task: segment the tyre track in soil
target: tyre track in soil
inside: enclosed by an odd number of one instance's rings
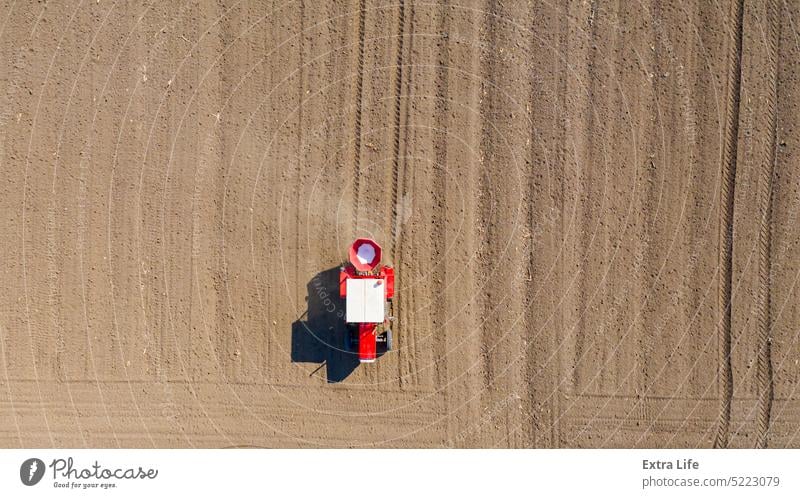
[[[483,407],[492,402],[487,399],[487,391],[494,387],[494,364],[492,351],[496,343],[497,332],[490,321],[493,301],[488,283],[493,276],[493,264],[496,260],[494,250],[499,243],[493,243],[495,232],[493,218],[493,196],[492,184],[486,158],[495,156],[494,145],[497,138],[492,127],[497,105],[494,96],[493,78],[496,74],[495,61],[497,45],[496,20],[497,3],[490,0],[485,9],[481,36],[480,73],[484,79],[480,80],[481,90],[479,116],[481,128],[478,170],[477,199],[479,222],[477,269],[477,280],[480,291],[479,305],[481,348],[481,369],[483,381],[480,395]]]
[[[620,409],[620,399],[630,392],[630,382],[624,372],[632,362],[633,341],[623,343],[638,296],[630,288],[624,261],[628,254],[617,250],[618,237],[630,237],[627,233],[636,223],[630,209],[638,188],[634,180],[638,170],[637,136],[632,133],[634,127],[642,127],[642,112],[629,101],[647,102],[646,96],[629,97],[620,89],[630,84],[642,93],[649,82],[642,82],[641,71],[624,71],[624,57],[639,62],[636,50],[642,43],[637,25],[640,16],[619,17],[614,9],[605,10],[595,2],[574,8],[571,18],[574,23],[574,47],[566,50],[578,72],[578,80],[568,96],[577,96],[577,105],[569,109],[567,119],[575,128],[568,134],[575,156],[571,163],[574,179],[565,180],[565,211],[569,212],[565,235],[568,260],[565,264],[565,291],[572,296],[566,310],[568,332],[558,347],[566,347],[563,376],[567,385],[554,395],[561,396],[558,445],[583,446],[593,437],[594,425],[608,405]],[[592,415],[586,416],[574,406],[591,399]],[[613,116],[625,112],[626,120],[616,121]],[[616,300],[620,293],[625,299]]]
[[[442,142],[436,149],[446,152],[445,174],[443,210],[445,222],[442,229],[447,253],[443,265],[446,278],[443,285],[446,322],[438,332],[447,351],[445,360],[446,383],[438,388],[444,392],[446,433],[444,444],[448,446],[465,447],[478,445],[476,424],[481,420],[480,394],[483,384],[480,369],[481,342],[480,333],[481,316],[479,305],[481,283],[478,277],[476,257],[478,249],[480,214],[476,205],[478,176],[477,167],[479,162],[477,146],[481,137],[481,124],[478,114],[480,99],[480,51],[477,47],[481,14],[473,10],[460,8],[453,3],[438,9],[448,34],[447,45],[447,66],[441,69],[439,76],[446,82],[446,108],[438,110],[442,121],[440,138]]]
[[[642,429],[629,440],[634,447],[651,446],[662,420],[675,408],[672,402],[657,405],[653,399],[694,399],[715,386],[716,335],[706,337],[697,330],[715,330],[713,318],[706,319],[700,309],[716,301],[716,287],[706,284],[714,274],[703,270],[715,264],[704,265],[703,256],[715,243],[703,226],[714,226],[718,219],[714,208],[716,201],[707,187],[716,177],[700,167],[703,149],[697,146],[693,98],[702,101],[702,94],[688,95],[685,65],[691,65],[696,39],[680,37],[680,26],[699,26],[709,22],[701,12],[686,13],[655,2],[651,7],[648,21],[637,40],[625,44],[643,48],[635,51],[643,75],[658,75],[645,79],[644,85],[624,81],[623,88],[640,88],[638,99],[632,89],[628,96],[633,102],[641,102],[640,122],[633,126],[637,134],[636,188],[639,192],[631,201],[635,208],[633,236],[637,242],[631,254],[623,248],[615,256],[631,274],[630,285],[638,299],[628,305],[615,297],[612,308],[620,307],[615,326],[624,329],[629,340],[619,350],[630,349],[630,362],[623,362],[622,373],[631,380],[636,400],[628,407],[621,407],[624,414],[611,434],[604,437],[603,446],[618,444],[616,438],[634,424]],[[714,430],[716,423],[717,407],[704,405],[697,414],[712,422],[690,423],[689,430]],[[619,403],[611,399],[602,405],[601,412]],[[663,334],[671,328],[678,333],[672,335]],[[624,388],[621,384],[614,392],[618,395]],[[673,384],[663,380],[681,378]],[[714,165],[715,152],[709,151]],[[670,182],[670,175],[681,180]]]
[[[689,93],[690,78],[696,61],[691,57],[696,39],[680,39],[680,26],[700,26],[711,22],[702,11],[692,12],[676,11],[658,1],[652,5],[652,27],[647,32],[654,37],[655,49],[642,55],[648,58],[648,70],[657,75],[671,75],[671,78],[654,78],[647,113],[659,118],[643,137],[643,149],[649,153],[638,183],[643,186],[638,210],[646,216],[637,236],[642,246],[634,261],[642,304],[636,312],[642,330],[639,334],[639,349],[636,360],[643,372],[636,391],[642,394],[626,417],[627,424],[634,421],[644,427],[633,446],[649,446],[659,423],[674,406],[669,402],[660,407],[651,402],[653,397],[702,398],[716,386],[716,336],[694,333],[700,330],[715,330],[716,323],[713,318],[702,313],[702,309],[716,302],[716,286],[708,283],[713,277],[716,258],[715,241],[707,235],[718,220],[715,207],[718,202],[707,186],[715,183],[717,176],[711,168],[703,169],[700,164],[715,164],[718,151],[697,144],[696,103],[705,99],[701,92]],[[704,403],[691,411],[692,418],[703,421],[688,424],[687,430],[713,431],[716,427],[717,406]],[[664,164],[672,164],[675,172],[683,181],[677,186],[669,181]],[[662,334],[669,326],[680,332],[673,337]],[[683,379],[673,385],[663,382],[667,378]],[[679,278],[669,278],[677,270]],[[712,156],[709,163],[703,154]],[[663,247],[671,248],[665,255]]]
[[[400,183],[405,180],[405,173],[404,169],[407,161],[401,156],[401,139],[403,122],[408,126],[408,97],[403,98],[403,94],[405,23],[405,0],[400,0],[398,6],[398,16],[395,46],[395,61],[394,88],[395,95],[393,152],[392,165],[391,205],[390,228],[390,257],[396,266],[399,262],[399,255],[396,251],[400,243],[401,235],[398,218],[398,212],[401,208],[399,196]],[[405,121],[402,115],[405,108]],[[413,26],[410,34],[413,36]],[[410,89],[410,80],[407,85]],[[409,77],[412,71],[408,71]]]
[[[364,33],[365,47],[363,59],[361,133],[358,205],[359,214],[358,235],[369,236],[381,241],[388,254],[383,263],[391,263],[392,231],[391,223],[393,178],[393,155],[395,99],[395,66],[397,59],[397,40],[398,12],[396,4],[368,4],[366,8],[366,20]],[[374,368],[364,369],[363,377],[366,382],[382,384],[398,382],[397,364],[391,361],[376,362]],[[402,183],[396,187],[402,189]]]
[[[585,68],[583,86],[587,94],[581,111],[586,113],[581,121],[583,127],[580,131],[584,141],[583,145],[587,154],[585,166],[581,164],[576,165],[576,180],[582,186],[593,188],[595,183],[601,184],[592,171],[591,153],[597,148],[596,138],[597,133],[595,103],[597,64],[597,46],[592,44],[598,39],[596,17],[596,2],[592,1],[588,6],[578,7],[580,27],[576,30],[579,38],[580,54],[583,58],[580,62]],[[590,300],[591,276],[583,267],[591,261],[590,248],[593,239],[597,234],[596,230],[581,230],[576,238],[577,247],[576,256],[580,266],[575,284],[575,296],[579,314],[572,326],[574,333],[574,341],[572,353],[571,382],[571,390],[575,389],[583,383],[583,374],[580,360],[586,356],[587,342],[586,333],[590,328],[586,316],[585,307]],[[593,206],[577,205],[579,224],[587,223],[597,214],[593,213]]]
[[[589,4],[569,4],[563,9],[564,23],[563,66],[565,71],[563,124],[565,131],[563,146],[562,195],[562,220],[558,236],[562,260],[557,283],[559,290],[557,316],[561,326],[556,332],[554,359],[557,367],[551,388],[544,398],[553,397],[553,410],[552,443],[554,447],[562,447],[569,436],[570,429],[565,422],[563,411],[566,401],[580,381],[580,376],[578,360],[581,356],[583,340],[579,331],[583,327],[579,313],[585,300],[586,277],[584,269],[586,254],[587,236],[578,228],[587,224],[588,213],[581,200],[581,187],[587,183],[589,152],[593,146],[592,128],[594,115],[591,105],[592,87],[590,79],[593,62],[591,43],[593,38],[591,8]]]
[[[796,275],[790,271],[796,264],[792,257],[787,257],[788,238],[796,237],[789,226],[796,226],[797,209],[786,211],[797,200],[787,185],[793,185],[791,170],[787,171],[781,160],[786,148],[786,137],[777,138],[787,129],[786,123],[792,121],[793,90],[793,36],[782,40],[782,20],[790,8],[784,10],[779,3],[770,1],[758,4],[747,4],[743,24],[742,103],[738,168],[736,182],[736,209],[734,250],[733,341],[733,367],[734,389],[729,447],[767,447],[787,444],[786,427],[792,423],[779,415],[785,408],[787,379],[792,377],[794,361],[786,362],[786,355],[795,342],[784,342],[787,337],[793,337],[797,332],[785,317],[793,314],[791,303]]]
[[[707,219],[704,213],[714,210],[704,187],[707,167],[698,174],[665,175],[670,170],[683,173],[692,160],[683,156],[697,151],[687,150],[678,106],[671,105],[679,92],[674,92],[676,81],[665,72],[656,76],[664,82],[653,83],[656,67],[649,65],[658,49],[652,45],[652,24],[647,18],[623,17],[612,11],[589,8],[575,16],[587,32],[597,32],[588,39],[595,49],[586,56],[589,62],[575,64],[579,69],[595,63],[589,71],[581,71],[588,93],[589,110],[575,110],[579,122],[589,122],[590,132],[575,134],[579,168],[576,183],[592,197],[579,197],[572,201],[584,211],[582,226],[598,226],[597,233],[583,249],[574,268],[588,289],[572,291],[590,295],[589,300],[580,298],[572,305],[577,315],[574,336],[586,335],[580,353],[573,353],[579,365],[576,377],[579,400],[568,401],[563,419],[564,435],[578,434],[568,445],[594,445],[598,436],[611,446],[630,445],[640,434],[655,442],[664,437],[663,419],[675,416],[671,398],[694,399],[705,369],[684,377],[666,359],[675,356],[674,364],[691,364],[704,355],[703,341],[694,340],[697,334],[689,333],[694,303],[703,279],[687,257],[694,241],[688,233]],[[636,360],[653,361],[652,367],[672,370],[646,392],[640,388],[654,381],[641,375]],[[644,337],[642,323],[669,325],[682,332],[650,338]],[[676,44],[679,53],[692,55],[699,44],[682,36]],[[715,405],[707,416],[705,402],[701,422],[713,429],[718,411]],[[659,196],[645,195],[649,184],[664,176]],[[649,244],[636,236],[648,231],[657,236]],[[677,387],[663,380],[676,377],[690,381]],[[629,275],[640,258],[644,262],[630,279]],[[580,41],[577,47],[564,52],[581,55]],[[690,217],[683,211],[686,204],[693,205]],[[646,165],[649,153],[655,156],[654,164]],[[652,421],[648,429],[639,429],[644,421]],[[679,320],[665,321],[673,311]],[[711,155],[711,164],[717,164],[718,154]],[[592,186],[606,181],[607,189]],[[614,119],[625,111],[625,120]],[[691,109],[691,103],[682,102],[686,110]],[[715,386],[713,379],[701,385]],[[620,175],[623,165],[630,173]],[[672,28],[680,36],[682,29]]]
[[[619,325],[627,329],[629,319],[636,322],[633,338],[637,343],[637,349],[633,361],[639,371],[635,383],[637,392],[644,394],[625,414],[625,420],[620,422],[617,430],[621,429],[625,422],[634,420],[648,427],[653,418],[646,400],[647,395],[652,394],[653,379],[663,372],[658,369],[658,361],[648,349],[648,345],[657,343],[660,326],[656,320],[661,302],[671,302],[658,294],[656,289],[658,282],[648,276],[661,274],[663,262],[659,255],[659,247],[670,247],[673,233],[669,233],[669,237],[664,237],[661,228],[664,219],[668,217],[667,209],[663,205],[666,187],[661,180],[661,170],[655,165],[663,160],[668,152],[661,145],[663,138],[660,128],[671,115],[664,115],[659,98],[662,81],[659,77],[643,87],[645,113],[655,117],[652,123],[647,124],[647,131],[642,134],[640,148],[649,152],[651,163],[644,168],[637,167],[637,182],[642,185],[641,192],[631,201],[637,208],[635,238],[640,242],[630,264],[635,281],[634,285],[636,296],[641,296],[631,311],[630,318],[624,318]],[[662,41],[656,36],[654,50],[637,53],[641,66],[646,70],[660,75],[671,70],[672,61],[665,63],[662,59]],[[648,17],[659,23],[664,14],[659,1],[651,3]],[[683,204],[677,204],[674,212],[682,212]],[[678,308],[681,304],[672,302],[670,307]]]
[[[448,161],[447,128],[448,115],[450,111],[449,90],[450,44],[448,36],[440,42],[437,52],[436,69],[434,77],[435,95],[433,122],[435,126],[432,147],[435,161],[433,183],[434,206],[432,214],[432,255],[434,259],[434,266],[431,274],[433,293],[432,305],[434,309],[432,315],[434,359],[435,363],[435,386],[444,386],[448,377],[447,370],[447,350],[446,335],[443,330],[447,322],[446,282],[448,275],[444,258],[447,252],[446,215],[447,209],[447,169]],[[444,0],[436,13],[438,22],[438,33],[446,33],[449,28],[448,18],[449,0]],[[444,388],[442,395],[447,398],[447,388]]]
[[[773,191],[777,146],[777,113],[779,65],[778,56],[778,46],[780,38],[781,12],[778,0],[771,0],[767,7],[767,53],[766,62],[769,82],[766,89],[766,105],[769,123],[767,130],[768,140],[765,148],[761,151],[763,156],[759,163],[758,193],[759,205],[758,256],[758,287],[757,298],[758,346],[757,364],[758,406],[756,448],[767,448],[774,393],[771,336],[772,323],[771,314],[771,272]]]
[[[359,235],[359,204],[361,168],[362,128],[362,117],[363,99],[364,73],[366,14],[366,0],[359,0],[359,15],[357,37],[358,35],[358,44],[356,71],[356,93],[355,97],[354,134],[353,140],[354,144],[353,153],[353,220],[352,227],[354,237]]]
[[[525,150],[530,138],[526,104],[530,91],[529,64],[525,51],[519,43],[525,25],[530,23],[529,7],[502,3],[490,0],[484,9],[482,44],[483,51],[481,104],[479,108],[482,126],[479,195],[478,203],[482,226],[478,276],[482,310],[483,390],[480,394],[486,416],[486,422],[479,435],[486,444],[513,447],[523,446],[528,433],[523,424],[523,400],[529,381],[523,379],[525,347],[524,332],[524,292],[522,288],[527,259],[521,234],[525,224],[526,203],[522,197],[531,171],[525,160]]]
[[[306,68],[305,63],[305,46],[306,34],[305,4],[304,0],[299,0],[297,17],[299,22],[298,51],[298,59],[296,77],[296,110],[293,117],[297,121],[296,144],[296,164],[295,168],[296,172],[295,194],[294,198],[303,198],[304,168],[303,162],[304,158],[303,150],[304,134],[304,114],[305,88],[306,84],[305,77]],[[302,219],[300,206],[294,206],[295,223],[293,228],[295,232],[294,248],[304,247],[301,241],[301,233]],[[294,274],[296,283],[305,280],[300,278],[302,263],[300,257],[300,251],[296,250],[294,254]],[[300,302],[302,297],[299,291],[296,295],[296,302]]]
[[[268,28],[253,32],[251,36],[265,36],[256,47],[263,43],[268,50],[255,50],[258,57],[266,56],[259,71],[267,81],[263,89],[246,84],[250,80],[260,81],[258,75],[243,80],[244,87],[234,96],[243,116],[249,112],[248,92],[260,96],[256,101],[264,103],[247,126],[247,136],[236,135],[242,155],[253,146],[261,158],[263,181],[259,186],[263,201],[269,204],[274,215],[266,215],[255,208],[256,219],[266,223],[257,234],[254,246],[267,248],[259,259],[265,268],[280,268],[280,279],[275,279],[269,272],[262,276],[269,307],[266,314],[267,325],[271,330],[265,374],[273,382],[288,382],[299,376],[306,377],[310,374],[294,368],[284,369],[275,367],[286,361],[287,348],[284,334],[291,335],[291,324],[306,311],[307,284],[314,274],[331,266],[330,260],[318,265],[308,254],[305,236],[313,231],[303,221],[299,227],[291,220],[304,220],[304,211],[308,207],[307,182],[323,166],[318,163],[305,165],[302,147],[309,134],[300,118],[309,119],[314,109],[306,102],[310,95],[296,89],[307,78],[308,67],[303,67],[303,59],[314,60],[307,52],[308,38],[319,34],[311,31],[302,33],[297,26],[304,25],[310,30],[318,28],[313,21],[302,19],[301,13],[309,14],[310,9],[295,2],[287,9],[263,15]],[[253,138],[259,139],[262,126],[267,132],[269,147],[266,151]],[[301,262],[302,268],[291,267],[294,260]],[[248,47],[247,38],[241,40],[244,49]],[[274,237],[272,230],[276,230],[280,237]],[[239,203],[233,201],[232,206],[239,207]]]
[[[777,78],[775,155],[771,212],[770,277],[770,318],[769,341],[773,371],[774,397],[771,408],[767,443],[769,447],[796,447],[800,441],[800,428],[797,396],[800,391],[798,358],[800,354],[800,336],[797,325],[800,314],[800,255],[796,249],[800,246],[800,232],[797,228],[800,215],[800,170],[797,166],[796,129],[800,107],[800,95],[798,81],[800,61],[800,50],[796,30],[796,13],[800,11],[800,2],[792,0],[783,3],[776,20],[782,24],[778,27]],[[757,18],[775,23],[774,8],[767,15]],[[765,26],[759,33],[762,39],[771,29]],[[764,78],[771,76],[768,71],[762,71]],[[770,84],[763,84],[760,88],[769,88]],[[765,158],[769,151],[761,150]]]
[[[714,448],[727,448],[730,437],[731,405],[733,393],[733,373],[731,359],[732,334],[731,327],[731,297],[733,273],[733,231],[735,186],[739,129],[744,6],[742,0],[735,0],[732,4],[731,18],[732,25],[729,37],[728,64],[728,76],[725,119],[725,142],[722,157],[720,184],[719,256],[718,261],[719,278],[718,287],[718,309],[721,314],[718,323],[718,347],[719,395],[720,401],[717,432],[714,441]]]
[[[527,411],[523,424],[528,446],[539,447],[556,447],[558,439],[558,374],[560,367],[558,360],[558,335],[552,330],[564,328],[558,309],[558,301],[561,297],[558,293],[542,292],[547,287],[558,287],[563,269],[563,260],[559,238],[563,208],[563,147],[566,137],[564,118],[566,88],[565,65],[554,56],[565,47],[567,29],[566,12],[542,2],[534,4],[531,10],[537,14],[526,25],[534,35],[528,42],[528,52],[549,55],[540,60],[532,59],[530,63],[534,76],[527,103],[527,117],[530,122],[527,166],[529,173],[524,200],[526,207],[526,255],[524,337],[525,360],[523,368],[523,379],[527,382],[526,396]]]
[[[360,103],[352,98],[357,73],[355,60],[352,56],[357,49],[357,37],[358,22],[353,5],[326,5],[309,2],[307,8],[307,56],[310,60],[304,69],[306,83],[302,98],[307,99],[307,110],[299,128],[304,131],[302,164],[307,168],[312,164],[312,174],[303,190],[303,199],[315,199],[312,205],[303,204],[303,243],[308,249],[307,261],[313,261],[314,270],[322,270],[341,263],[344,259],[341,248],[353,229],[349,217],[352,204],[342,198],[352,181],[353,165],[352,160],[353,128],[332,129],[332,119],[350,121]],[[353,357],[351,353],[338,350],[342,344],[334,342],[332,346],[337,358],[346,359]],[[330,373],[322,369],[318,374],[331,381]],[[331,340],[340,341],[338,336]]]
[[[400,1],[397,7],[397,25],[394,39],[389,41],[394,45],[394,115],[392,147],[392,161],[389,226],[386,233],[390,235],[388,260],[394,266],[398,285],[396,289],[398,300],[404,303],[401,307],[393,306],[393,313],[397,319],[391,326],[394,343],[403,349],[404,353],[398,356],[398,380],[401,385],[420,385],[420,379],[418,369],[418,327],[411,324],[412,318],[411,313],[420,308],[413,292],[399,292],[404,286],[406,276],[411,279],[411,272],[407,270],[406,260],[414,260],[407,257],[404,251],[413,250],[404,243],[403,228],[406,206],[406,198],[410,195],[406,170],[409,159],[406,157],[409,120],[409,101],[413,98],[411,91],[413,67],[405,68],[406,9],[405,1]],[[413,54],[413,8],[412,6],[409,36],[409,54]]]

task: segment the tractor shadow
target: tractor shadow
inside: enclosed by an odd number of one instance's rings
[[[292,324],[291,359],[293,363],[319,363],[321,367],[326,366],[328,383],[341,382],[350,375],[359,364],[357,353],[345,351],[345,342],[347,328],[344,320],[345,314],[345,301],[339,297],[339,266],[317,273],[307,284],[307,312]]]

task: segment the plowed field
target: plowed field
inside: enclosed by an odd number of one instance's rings
[[[707,447],[800,446],[800,126],[800,2],[521,2],[324,1],[26,2],[0,1],[0,447],[49,447]],[[336,278],[350,243],[357,236],[374,237],[398,272],[394,350],[371,365],[361,365],[344,347]]]

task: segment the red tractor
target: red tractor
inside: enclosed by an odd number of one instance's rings
[[[359,362],[370,363],[380,356],[392,349],[392,332],[388,324],[394,319],[389,314],[394,292],[394,268],[380,265],[382,249],[374,240],[359,237],[349,248],[349,262],[341,267],[339,283],[340,297],[345,300],[346,314],[345,320],[348,328],[346,336],[346,349],[352,351],[358,350]]]

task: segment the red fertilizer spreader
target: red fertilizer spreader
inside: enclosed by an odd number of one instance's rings
[[[380,356],[392,349],[392,332],[389,325],[393,318],[389,313],[394,293],[394,268],[380,265],[382,250],[376,242],[367,238],[359,238],[354,241],[349,250],[349,262],[341,267],[339,283],[340,297],[345,300],[347,332],[345,348],[350,351],[358,351],[359,362],[368,363],[374,362]]]

